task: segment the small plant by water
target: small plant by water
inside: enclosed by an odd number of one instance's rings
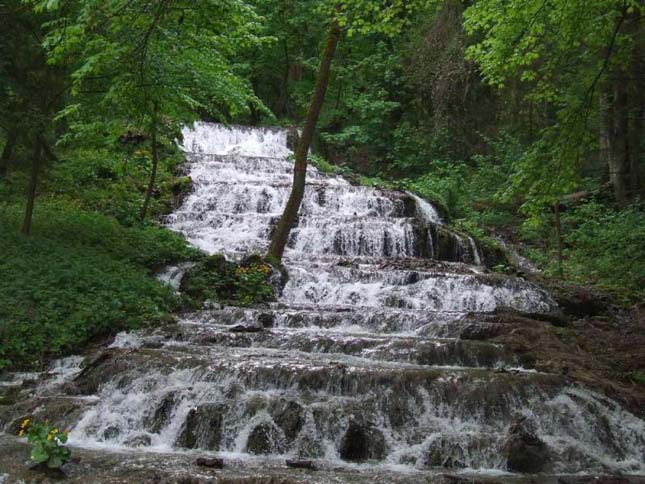
[[[60,429],[51,424],[46,420],[43,422],[37,422],[27,418],[21,424],[18,436],[22,436],[26,435],[28,442],[33,446],[30,455],[31,460],[38,464],[44,465],[48,468],[53,469],[58,469],[70,460],[71,452],[65,445],[68,439],[68,432]]]
[[[182,291],[188,299],[188,304],[198,308],[204,300],[210,300],[244,306],[250,306],[261,303],[273,301],[275,297],[274,290],[270,280],[273,270],[271,265],[260,256],[256,254],[251,254],[239,262],[229,261],[221,254],[216,254],[203,260],[185,276],[182,282]]]

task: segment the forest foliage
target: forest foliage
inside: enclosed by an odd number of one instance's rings
[[[291,0],[8,0],[0,3],[0,247],[2,252],[0,306],[1,365],[33,365],[102,334],[163,319],[179,303],[172,293],[151,278],[152,271],[164,263],[196,256],[181,239],[154,225],[190,186],[181,173],[180,126],[198,120],[286,126],[302,125],[309,108],[329,27],[335,19],[341,31],[313,140],[314,162],[328,170],[346,173],[365,183],[407,188],[436,203],[452,222],[478,236],[501,236],[519,248],[552,277],[606,289],[629,303],[645,299],[645,215],[643,206],[645,86],[645,8],[639,0],[564,1],[488,0],[343,1]]]

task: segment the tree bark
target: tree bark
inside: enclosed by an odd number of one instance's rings
[[[632,53],[630,75],[631,79],[632,107],[630,118],[630,163],[629,172],[630,198],[636,198],[642,193],[642,171],[645,154],[645,145],[644,141],[645,135],[644,127],[645,107],[645,73],[645,28],[639,15],[634,19],[635,43]]]
[[[10,161],[13,156],[17,142],[17,138],[16,133],[10,131],[7,135],[7,139],[1,155],[0,156],[0,177],[3,177],[7,173]]]
[[[629,139],[628,134],[629,124],[627,94],[623,79],[618,78],[614,84],[614,98],[610,105],[606,122],[607,124],[609,150],[608,157],[608,164],[610,180],[612,184],[615,198],[620,205],[625,205],[627,202],[629,189],[627,180],[630,161],[629,150]]]
[[[22,233],[27,236],[31,234],[33,214],[37,189],[38,176],[41,164],[42,144],[39,140],[35,145],[32,161],[32,165],[29,183],[27,193],[27,202],[23,224],[21,230]]]
[[[561,201],[557,200],[554,205],[555,225],[555,229],[557,252],[557,268],[559,277],[562,278],[564,273],[563,268],[563,240],[561,223],[560,208],[560,202]]]
[[[274,231],[267,256],[281,261],[289,235],[298,214],[304,194],[305,187],[308,153],[323,103],[328,84],[331,66],[335,51],[340,38],[341,32],[338,22],[334,19],[331,25],[322,57],[313,97],[310,104],[304,128],[296,150],[293,183],[290,195],[283,213]]]
[[[158,157],[157,134],[157,109],[155,108],[154,118],[153,119],[151,129],[151,142],[152,164],[152,169],[143,205],[142,205],[139,218],[143,222],[146,218],[149,205],[154,189],[158,167]]]

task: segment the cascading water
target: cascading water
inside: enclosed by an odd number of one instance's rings
[[[456,338],[464,325],[489,324],[476,315],[504,305],[528,312],[550,312],[556,305],[547,293],[525,280],[488,274],[480,269],[481,257],[473,240],[448,231],[433,206],[413,195],[358,186],[310,167],[301,215],[289,241],[285,262],[290,277],[277,304],[261,309],[224,308],[199,312],[182,319],[176,335],[124,334],[112,345],[124,349],[113,356],[109,368],[119,368],[97,389],[98,399],[73,429],[72,441],[86,446],[133,447],[156,450],[197,449],[238,456],[261,455],[311,458],[333,467],[363,461],[397,471],[405,468],[423,471],[441,468],[499,471],[506,469],[502,449],[512,421],[521,415],[527,418],[550,452],[551,472],[644,472],[645,424],[606,398],[570,385],[562,377],[528,370],[520,357],[499,345]],[[194,191],[168,220],[169,227],[184,234],[192,244],[210,253],[220,252],[232,257],[266,249],[271,230],[289,196],[292,172],[285,129],[231,128],[201,122],[183,133]],[[164,279],[177,285],[180,269],[167,271]],[[442,256],[451,260],[434,266],[427,258]],[[257,329],[253,332],[231,332],[235,325]]]

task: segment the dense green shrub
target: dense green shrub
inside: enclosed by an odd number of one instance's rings
[[[250,256],[239,262],[227,261],[224,256],[217,254],[206,258],[200,262],[183,278],[181,288],[182,292],[188,299],[188,304],[194,308],[199,308],[204,300],[211,300],[245,306],[276,300],[274,290],[270,280],[273,270],[272,266],[259,256]]]
[[[572,228],[565,234],[566,250],[566,263],[565,267],[568,277],[580,283],[591,283],[600,288],[608,290],[619,296],[640,301],[645,300],[645,212],[642,207],[635,206],[624,210],[612,210],[594,201],[580,206],[565,215],[565,225]]]
[[[37,368],[51,357],[79,351],[91,340],[123,330],[161,322],[170,319],[169,312],[178,306],[177,298],[170,289],[151,277],[152,271],[160,266],[191,257],[195,254],[179,236],[157,227],[123,228],[111,217],[85,212],[62,202],[45,202],[41,200],[36,209],[33,236],[25,237],[18,232],[22,206],[0,205],[0,315],[0,368]]]
[[[65,152],[63,161],[53,166],[45,181],[45,190],[52,195],[74,201],[79,207],[113,216],[123,225],[130,226],[138,223],[138,216],[144,197],[151,163],[149,150],[143,148],[131,149],[97,150],[76,149]],[[190,190],[190,178],[176,176],[177,167],[184,157],[174,148],[164,147],[160,161],[156,186],[150,206],[150,215],[154,218],[170,211],[174,200],[183,191]]]

